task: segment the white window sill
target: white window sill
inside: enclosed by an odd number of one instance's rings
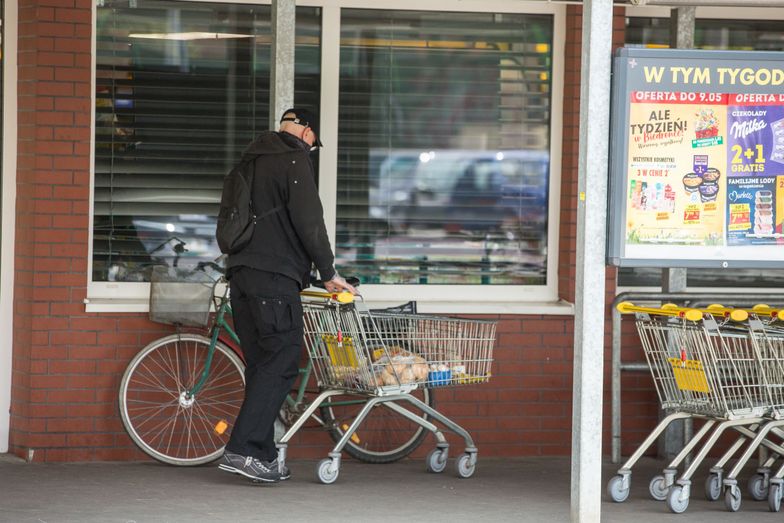
[[[149,303],[148,299],[123,298],[88,298],[84,300],[86,312],[91,313],[107,312],[116,313],[145,313],[149,312]]]
[[[484,314],[555,315],[570,316],[574,314],[574,305],[566,301],[546,302],[476,302],[464,301],[452,302],[419,300],[416,305],[419,313],[446,314]],[[149,307],[147,299],[126,297],[128,298],[89,298],[85,300],[86,313],[148,313]],[[400,305],[401,302],[389,302],[367,301],[368,308],[382,308]]]

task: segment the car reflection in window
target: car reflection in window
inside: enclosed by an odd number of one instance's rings
[[[469,234],[497,232],[516,237],[546,234],[549,157],[548,152],[534,151],[451,151],[394,151],[379,162],[378,177],[370,192],[370,213],[373,218],[385,221],[400,233],[410,229],[441,229],[448,233],[465,233]],[[388,151],[377,151],[379,155]]]

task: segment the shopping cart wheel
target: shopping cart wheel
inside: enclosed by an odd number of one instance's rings
[[[768,498],[769,510],[772,512],[779,512],[781,508],[782,494],[782,485],[777,483],[772,483],[768,491]]]
[[[624,488],[624,480],[622,475],[616,475],[608,481],[607,490],[608,494],[613,501],[619,503],[624,502],[628,498],[630,490],[628,486]]]
[[[317,479],[324,484],[332,484],[337,480],[339,473],[339,463],[330,458],[325,458],[320,461],[317,468]]]
[[[457,473],[460,478],[469,478],[475,473],[476,463],[474,459],[472,459],[472,455],[468,453],[464,453],[457,459],[456,464],[456,469]]]
[[[683,486],[679,485],[674,485],[670,487],[667,502],[668,507],[673,513],[680,514],[685,512],[689,504],[689,497],[683,495]]]
[[[740,508],[742,500],[741,489],[736,485],[732,485],[725,489],[725,506],[727,510],[733,512],[737,512]]]
[[[666,481],[663,475],[657,475],[652,478],[649,484],[649,492],[652,498],[658,501],[662,501],[666,500],[669,489],[666,484]]]
[[[717,501],[721,497],[722,485],[722,477],[718,474],[713,473],[708,475],[705,482],[705,496],[708,501]]]
[[[444,471],[447,465],[448,449],[437,448],[430,451],[426,457],[427,469],[428,472],[436,473],[440,473]]]
[[[765,475],[761,474],[754,474],[749,478],[747,486],[748,487],[748,491],[752,498],[757,501],[761,501],[768,498],[768,487]]]

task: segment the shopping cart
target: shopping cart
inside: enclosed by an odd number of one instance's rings
[[[706,310],[681,309],[674,306],[652,309],[641,308],[628,304],[620,304],[619,311],[636,313],[636,325],[662,408],[669,413],[609,482],[608,492],[614,501],[623,501],[628,497],[631,468],[669,424],[678,419],[697,418],[706,420],[704,425],[664,470],[663,475],[654,477],[649,485],[650,494],[656,499],[666,500],[670,509],[677,513],[684,512],[688,506],[692,476],[723,432],[731,427],[741,435],[713,468],[706,484],[706,496],[710,499],[718,499],[723,484],[729,485],[750,456],[751,449],[763,445],[777,453],[784,449],[767,438],[767,434],[773,427],[766,428],[773,405],[766,360],[761,358],[752,343],[748,326],[740,324],[748,319],[748,311],[725,309],[719,306]],[[750,440],[743,457],[726,479],[722,477],[723,467],[730,458]],[[702,446],[698,454],[676,482],[677,468],[702,441]],[[721,318],[721,324],[715,320],[714,314]],[[711,436],[703,442],[709,431]]]
[[[385,407],[432,432],[436,439],[436,446],[427,456],[427,470],[441,473],[446,467],[449,445],[441,430],[431,419],[464,439],[466,448],[456,461],[457,474],[464,479],[474,474],[477,458],[477,449],[469,432],[410,393],[417,388],[455,386],[487,382],[490,378],[496,326],[494,321],[440,317],[416,314],[377,313],[369,311],[360,297],[351,304],[303,293],[305,344],[322,392],[280,440],[278,459],[285,463],[288,442],[315,410],[327,404],[330,397],[345,395],[359,395],[368,399],[349,427],[342,428],[343,436],[317,467],[317,479],[326,484],[333,483],[338,477],[341,461],[341,451],[356,432],[372,409]],[[417,411],[404,408],[403,402]]]
[[[780,429],[784,415],[784,328],[781,324],[778,310],[758,310],[756,316],[750,317],[749,324],[751,339],[759,358],[763,363],[767,373],[768,384],[773,405],[770,415],[775,420],[768,423],[767,428],[780,438],[784,439],[784,434]],[[771,475],[771,468],[777,458],[783,455],[774,453],[757,471],[749,480],[749,491],[754,499],[758,500],[767,498],[770,510],[777,513],[781,508],[784,477],[784,464],[779,465],[778,469]],[[729,495],[737,496],[740,492],[735,483],[724,480]],[[765,317],[766,321],[760,320],[757,316]]]

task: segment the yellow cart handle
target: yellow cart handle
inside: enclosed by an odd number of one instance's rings
[[[734,321],[741,322],[747,320],[750,314],[754,314],[758,316],[767,316],[775,320],[779,318],[781,310],[773,308],[765,304],[758,304],[749,309],[747,308],[732,308],[726,307],[720,304],[711,304],[703,309],[698,309],[704,312],[712,314],[716,316],[721,315],[725,317],[729,316]],[[676,305],[670,304],[666,304],[661,307],[677,307]]]
[[[660,308],[648,307],[639,307],[630,302],[621,302],[615,308],[623,314],[626,314],[638,312],[653,315],[676,317],[684,318],[694,322],[700,321],[703,317],[703,312],[697,309],[689,308],[683,308],[675,306],[670,306],[673,304],[668,304]]]
[[[638,307],[629,302],[622,302],[615,307],[623,314],[627,313],[640,312],[657,315],[685,317],[691,321],[698,321],[697,314],[709,313],[715,316],[728,317],[734,321],[738,322],[742,322],[747,320],[750,314],[754,314],[758,316],[767,316],[773,319],[779,319],[780,310],[776,309],[764,304],[760,304],[756,305],[750,309],[726,307],[720,304],[711,304],[704,308],[688,308],[669,303],[663,305],[659,308],[654,308]]]
[[[354,295],[347,291],[336,293],[317,291],[301,291],[300,296],[316,298],[321,298],[334,301],[345,304],[353,303],[355,298]]]

